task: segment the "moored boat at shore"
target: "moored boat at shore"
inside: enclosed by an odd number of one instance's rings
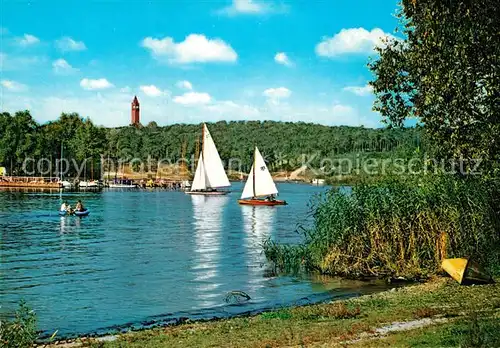
[[[109,188],[116,188],[125,189],[129,188],[134,189],[138,187],[138,185],[134,183],[130,180],[116,180],[113,182],[109,182],[108,185]]]
[[[62,188],[66,189],[70,189],[74,187],[74,185],[70,182],[66,180],[62,180],[64,181],[60,181],[60,184]]]
[[[452,259],[444,259],[441,266],[449,275],[461,285],[478,284],[487,284],[493,282],[491,275],[483,268],[479,264],[472,260],[465,258],[454,258]]]
[[[79,182],[79,187],[82,188],[98,188],[99,186],[98,182],[96,181],[83,181]]]

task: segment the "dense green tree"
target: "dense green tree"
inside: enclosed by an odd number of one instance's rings
[[[500,2],[495,0],[456,1],[451,0],[403,0],[399,15],[403,40],[389,41],[385,47],[378,48],[379,57],[368,65],[376,77],[372,83],[377,99],[374,108],[382,114],[391,126],[402,126],[407,119],[415,117],[422,123],[437,155],[447,159],[483,159],[483,170],[494,174],[500,157]]]
[[[28,153],[32,158],[36,153],[37,149],[37,141],[38,125],[33,119],[29,111],[19,111],[13,116],[7,113],[2,113],[0,117],[0,135],[0,161],[8,168],[9,172],[18,173]]]
[[[138,127],[104,128],[95,126],[89,119],[83,119],[77,114],[62,114],[58,120],[39,125],[33,120],[28,112],[20,112],[12,116],[7,113],[0,114],[0,162],[8,167],[11,160],[16,173],[21,174],[22,163],[27,157],[50,159],[55,169],[63,147],[65,160],[75,161],[80,165],[87,159],[84,175],[97,177],[102,159],[111,167],[117,168],[122,163],[135,159],[140,159],[145,163],[151,162],[154,170],[158,161],[167,159],[173,164],[183,157],[191,161],[201,148],[201,125],[180,124],[163,127],[151,123],[146,127]],[[365,152],[374,152],[405,151],[410,153],[416,149],[415,140],[418,135],[418,129],[366,129],[362,127],[330,127],[316,124],[248,121],[250,122],[219,122],[208,125],[218,148],[222,159],[228,167],[232,158],[231,169],[249,171],[252,164],[254,146],[258,146],[268,162],[271,169],[275,171],[284,170],[290,171],[298,168],[302,163],[304,153],[310,165],[319,166],[322,158]],[[77,175],[74,164],[67,176]]]

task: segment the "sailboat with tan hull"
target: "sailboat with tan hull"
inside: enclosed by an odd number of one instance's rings
[[[254,157],[253,164],[240,199],[238,200],[239,204],[248,205],[261,205],[265,206],[286,205],[288,202],[281,200],[276,200],[275,197],[278,193],[276,186],[268,169],[263,157],[256,146],[254,153]]]
[[[187,194],[196,195],[224,195],[230,192],[227,190],[218,190],[218,189],[231,186],[231,185],[225,171],[217,149],[209,131],[206,125],[203,123],[202,130],[202,150],[200,154],[195,174],[190,191],[186,191]]]

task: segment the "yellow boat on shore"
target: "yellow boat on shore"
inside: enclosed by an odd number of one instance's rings
[[[473,261],[469,259],[463,258],[456,258],[452,259],[444,259],[442,262],[442,268],[455,280],[461,285],[478,284],[486,284],[493,283],[492,277],[480,265]]]

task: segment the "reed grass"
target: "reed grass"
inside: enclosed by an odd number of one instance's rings
[[[313,205],[314,228],[304,229],[304,242],[299,245],[283,245],[271,240],[267,241],[264,246],[266,256],[279,271],[289,272],[317,270],[321,273],[351,277],[380,276],[415,278],[426,278],[439,272],[442,259],[450,257],[471,257],[497,274],[500,269],[500,184],[495,181],[486,181],[473,177],[459,178],[448,176],[426,176],[418,178],[410,177],[386,178],[379,182],[358,185],[349,193],[336,188],[316,198]]]

